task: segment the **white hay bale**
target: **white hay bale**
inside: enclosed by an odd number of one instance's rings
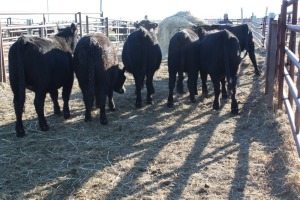
[[[169,42],[171,38],[174,34],[180,30],[185,28],[192,27],[192,25],[199,25],[206,24],[206,22],[194,16],[188,11],[181,11],[172,16],[166,18],[159,23],[158,31],[157,36],[158,36],[158,40],[162,53],[163,58],[165,58],[168,56],[168,52]]]

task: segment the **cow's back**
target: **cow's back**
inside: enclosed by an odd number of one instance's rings
[[[54,40],[50,39],[35,37],[22,36],[13,44],[9,51],[9,55],[10,65],[9,69],[13,74],[13,71],[20,67],[19,65],[21,64],[23,68],[25,77],[25,83],[27,88],[36,91],[37,87],[42,87],[48,92],[54,89],[60,88],[65,82],[70,75],[73,74],[72,63],[72,57],[71,52],[61,50],[61,45]]]
[[[155,33],[148,31],[142,27],[129,35],[124,45],[122,53],[122,61],[126,70],[130,73],[135,73],[135,71],[146,70],[146,68],[150,68],[155,71],[159,68],[161,62],[162,56],[160,47],[159,47]]]
[[[117,55],[114,48],[112,44],[107,37],[103,34],[96,34],[88,35],[80,39],[75,49],[74,54],[74,68],[76,75],[79,80],[79,84],[82,84],[83,82],[87,82],[90,76],[94,76],[94,72],[96,74],[96,78],[102,80],[105,78],[105,72],[111,68],[118,66],[118,60]]]
[[[239,41],[235,35],[230,32],[226,30],[221,30],[223,31],[216,32],[209,34],[201,41],[197,41],[196,46],[199,50],[199,59],[201,70],[204,70],[204,72],[212,75],[216,75],[225,74],[225,65],[227,60],[229,65],[232,69],[232,73],[236,73],[240,60],[240,46]]]
[[[170,40],[169,46],[168,57],[168,66],[171,67],[179,67],[182,61],[186,48],[193,42],[199,39],[197,35],[193,30],[189,29],[184,29],[174,34]]]

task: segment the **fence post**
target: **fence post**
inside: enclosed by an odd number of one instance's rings
[[[82,15],[81,17],[81,12],[78,12],[79,18],[79,22],[80,26],[79,24],[80,30],[80,38],[83,37],[83,33],[82,24],[82,17],[81,19]]]
[[[292,30],[290,32],[289,45],[289,49],[294,53],[295,53],[296,39],[296,32]],[[293,25],[296,25],[297,23],[297,2],[293,4],[292,16],[291,20],[290,20]],[[293,81],[294,83],[295,68],[294,63],[289,60],[291,59],[286,59],[289,61],[287,61],[290,66],[289,69],[289,73],[290,77]],[[288,98],[291,105],[292,106],[294,101],[293,98],[292,94],[289,89],[288,96]]]
[[[32,24],[32,19],[27,19],[26,22],[27,26],[33,25]],[[33,32],[31,28],[27,28],[27,34],[29,35],[33,35]]]
[[[297,109],[296,108],[295,115],[295,122],[296,134],[299,134],[300,120],[300,111]],[[300,78],[298,75],[297,78],[296,86],[298,90],[298,95],[297,93],[298,100],[300,97]],[[300,59],[300,41],[298,44],[298,55]]]
[[[108,17],[105,18],[105,22],[106,34],[108,38],[109,36],[109,32],[108,21]]]
[[[276,72],[275,74],[276,64],[276,57],[277,37],[278,24],[277,20],[274,20],[275,16],[275,14],[270,12],[269,17],[269,23],[267,43],[267,47],[266,66],[266,83],[265,92],[267,95],[268,108],[271,108],[273,111],[274,105],[273,101],[274,93],[274,88],[275,80]]]
[[[3,44],[2,35],[1,22],[0,25],[0,82],[6,82],[6,73],[4,63],[4,57]]]
[[[282,1],[281,11],[279,29],[279,43],[278,48],[279,46],[279,52],[278,56],[279,56],[278,75],[278,109],[282,109],[283,101],[283,91],[284,71],[284,65],[285,53],[285,49],[286,29],[286,24],[287,8],[288,2],[286,1]]]
[[[87,14],[86,19],[86,33],[89,34],[89,19]]]

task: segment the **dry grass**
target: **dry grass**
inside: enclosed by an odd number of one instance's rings
[[[17,138],[14,132],[14,123],[15,119],[10,88],[8,84],[1,84],[0,91],[0,199],[169,199],[300,199],[300,172],[299,160],[286,115],[283,111],[272,112],[267,109],[264,91],[264,76],[257,77],[247,58],[241,66],[237,96],[240,108],[240,114],[236,116],[230,114],[230,101],[222,102],[221,111],[212,111],[213,92],[210,84],[210,96],[207,100],[198,96],[198,103],[190,104],[187,92],[184,96],[176,95],[174,109],[167,108],[168,81],[167,64],[163,62],[160,70],[156,73],[154,82],[156,91],[154,95],[155,105],[146,105],[138,111],[134,106],[134,82],[130,74],[126,83],[127,93],[122,95],[115,94],[116,112],[108,113],[109,124],[105,126],[100,125],[98,111],[94,110],[92,122],[84,123],[84,108],[81,94],[76,81],[73,90],[70,103],[72,118],[67,120],[52,114],[52,105],[48,96],[45,110],[50,128],[49,132],[40,132],[33,104],[33,93],[27,92],[24,119],[27,137]],[[264,55],[257,54],[260,67],[264,62]]]

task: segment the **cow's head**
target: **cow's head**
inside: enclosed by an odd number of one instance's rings
[[[59,32],[55,35],[58,37],[65,38],[65,40],[67,44],[70,48],[70,51],[73,52],[74,52],[78,39],[78,36],[77,25],[73,23],[68,27],[59,29]]]
[[[118,93],[121,94],[125,93],[126,90],[125,89],[124,85],[126,78],[125,73],[125,69],[122,69],[118,68],[117,73],[118,74],[113,87],[113,91]]]
[[[158,27],[158,23],[152,22],[148,20],[142,20],[142,21],[134,23],[134,25],[136,28],[140,28],[141,26],[148,30],[149,31],[151,29],[156,29],[154,28]]]
[[[201,40],[202,40],[207,33],[206,29],[201,25],[202,26],[193,26],[192,28],[194,32],[198,35],[200,41]]]

